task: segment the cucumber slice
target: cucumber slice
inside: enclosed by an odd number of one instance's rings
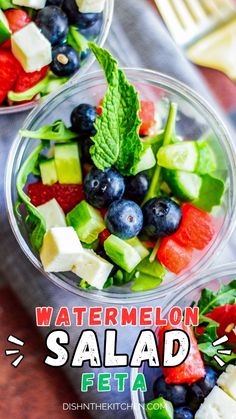
[[[155,157],[151,146],[145,147],[144,145],[144,149],[142,153],[139,161],[136,166],[134,171],[134,175],[135,175],[142,171],[150,169],[155,166],[156,162],[156,158]]]
[[[160,148],[157,154],[158,164],[162,167],[173,170],[181,170],[189,172],[195,172],[198,162],[199,154],[197,144],[195,141],[182,141],[174,144],[171,144]]]
[[[92,244],[98,237],[99,233],[103,231],[105,228],[104,220],[101,216],[99,211],[95,209],[89,204],[85,201],[86,200],[82,201],[71,211],[66,215],[67,224],[75,229],[78,236],[81,241],[87,244]]]
[[[146,412],[148,419],[173,419],[174,417],[174,411],[173,406],[171,402],[166,400],[162,397],[158,397],[158,398],[151,401],[146,404],[145,407]]]
[[[0,45],[5,42],[5,41],[11,37],[11,30],[10,30],[8,22],[6,17],[1,9],[0,10]]]
[[[164,169],[163,172],[163,178],[170,188],[174,196],[181,201],[185,202],[194,200],[194,199],[198,199],[202,182],[201,177],[196,174],[182,171],[177,171]]]
[[[216,165],[216,159],[212,149],[211,148],[208,144],[208,143],[204,141],[202,142],[197,142],[198,149],[199,153],[199,157],[198,162],[196,169],[196,172],[200,174],[206,174],[215,171],[217,166]]]
[[[64,184],[82,184],[82,173],[78,148],[78,144],[74,142],[70,142],[72,143],[58,144],[55,145],[55,161],[56,167],[59,183]]]
[[[142,292],[154,289],[158,287],[161,284],[162,280],[163,279],[159,278],[140,272],[136,272],[134,282],[131,288],[132,291],[137,292]]]
[[[113,262],[125,270],[125,271],[130,273],[138,264],[141,260],[139,253],[129,244],[126,241],[122,240],[114,235],[110,235],[104,242],[104,248],[106,253],[110,258]]]
[[[127,240],[126,239],[126,244],[127,243],[133,247],[138,253],[140,256],[142,260],[148,256],[149,255],[149,251],[148,250],[142,243],[138,238],[139,237],[134,237],[134,238]]]
[[[45,160],[43,161],[39,164],[42,182],[45,185],[51,185],[57,182],[58,180],[58,178],[55,163],[55,159],[53,158],[51,159]]]

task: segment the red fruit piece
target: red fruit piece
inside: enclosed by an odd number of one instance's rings
[[[155,120],[155,107],[153,102],[144,100],[141,100],[140,105],[141,107],[139,113],[139,118],[141,119],[142,123],[139,131],[140,135],[147,135],[149,130],[151,129],[154,124]]]
[[[188,246],[193,247],[197,249],[202,250],[208,245],[214,236],[215,230],[213,219],[209,214],[198,208],[197,208],[190,204],[184,204],[182,207],[182,220],[179,228],[173,237],[177,242],[184,246]]]
[[[13,33],[27,25],[31,20],[27,13],[25,11],[18,9],[9,9],[5,11],[5,15],[12,33]],[[11,48],[11,42],[9,38],[2,46],[4,48]]]
[[[102,106],[101,108],[103,99],[100,99],[99,102],[97,109],[97,114],[100,115],[102,114]]]
[[[108,229],[104,229],[99,235],[99,240],[101,245],[103,245],[105,241],[111,234]]]
[[[3,102],[6,97],[9,90],[11,89],[15,82],[21,70],[21,67],[19,63],[10,51],[2,50],[0,50],[0,104],[3,103]]]
[[[45,66],[39,71],[38,71],[27,73],[23,70],[21,71],[14,87],[14,92],[23,92],[29,89],[35,85],[45,77],[48,71],[49,67],[50,66]]]
[[[170,271],[176,274],[180,273],[184,268],[186,268],[191,261],[192,257],[192,249],[188,247],[184,247],[179,244],[172,239],[173,236],[170,236],[163,239],[162,240],[157,253],[157,257],[160,262]]]
[[[54,198],[55,198],[64,211],[66,213],[70,212],[76,205],[84,199],[84,194],[82,185],[77,185],[71,184],[67,185],[56,183],[52,185],[45,185],[40,182],[36,182],[38,183],[28,184],[27,192],[32,204],[36,207],[45,203],[49,201]]]
[[[167,384],[182,384],[186,383],[190,385],[197,381],[205,376],[205,370],[203,361],[198,346],[195,336],[190,326],[186,326],[181,322],[177,327],[173,327],[169,324],[166,326],[160,327],[158,331],[158,339],[160,354],[162,359],[164,336],[165,332],[177,329],[185,331],[188,335],[190,340],[190,350],[188,355],[185,361],[181,365],[174,367],[163,368],[163,373]]]

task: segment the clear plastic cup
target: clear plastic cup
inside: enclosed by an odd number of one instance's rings
[[[186,138],[197,138],[207,133],[210,135],[219,158],[220,172],[227,175],[227,185],[222,205],[216,208],[215,215],[218,221],[218,231],[213,240],[204,252],[196,252],[192,266],[178,275],[168,274],[161,285],[156,289],[140,293],[131,291],[129,284],[122,287],[113,287],[100,291],[93,289],[84,289],[78,286],[78,277],[72,274],[46,274],[43,270],[38,255],[32,250],[22,216],[18,218],[14,212],[14,204],[17,198],[16,189],[16,177],[20,167],[29,154],[38,144],[37,140],[31,140],[17,135],[10,151],[6,174],[6,200],[10,223],[13,231],[22,249],[34,265],[50,280],[59,286],[64,288],[84,297],[103,302],[123,303],[144,302],[165,296],[178,289],[180,285],[191,280],[191,276],[196,272],[212,263],[223,249],[233,229],[236,198],[235,175],[235,151],[229,135],[222,122],[207,103],[193,91],[183,84],[167,76],[152,71],[141,69],[125,69],[126,76],[137,88],[142,99],[150,99],[156,102],[160,113],[167,116],[169,100],[174,101],[178,104],[178,132]],[[95,72],[81,78],[78,82],[74,82],[59,92],[51,96],[34,109],[25,122],[23,129],[34,130],[41,126],[62,118],[69,124],[70,113],[75,106],[84,102],[96,105],[103,96],[106,89],[106,82],[101,72]]]
[[[106,0],[104,9],[103,14],[103,21],[100,33],[96,41],[97,44],[102,47],[106,41],[109,31],[111,25],[114,7],[114,0]],[[12,114],[13,113],[23,112],[31,109],[35,107],[40,101],[33,100],[29,102],[22,104],[10,106],[0,106],[0,115]],[[93,54],[89,54],[87,58],[83,61],[83,65],[81,67],[71,78],[66,84],[68,85],[75,80],[88,73],[89,68],[91,67],[95,59]],[[44,96],[41,100],[45,100]]]
[[[162,317],[166,316],[172,307],[176,306],[184,308],[191,305],[193,301],[198,301],[200,297],[202,289],[208,288],[214,291],[218,290],[223,284],[227,284],[236,278],[236,263],[233,263],[219,266],[203,272],[199,274],[194,275],[190,283],[180,289],[170,298],[166,298],[162,305]],[[145,404],[155,398],[153,392],[153,385],[156,379],[160,374],[160,368],[150,368],[145,364],[140,368],[135,368],[131,369],[131,388],[138,373],[143,373],[145,376],[147,387],[147,392],[143,392],[139,391],[135,392],[131,392],[132,405],[135,419],[147,419],[147,416],[145,412]]]

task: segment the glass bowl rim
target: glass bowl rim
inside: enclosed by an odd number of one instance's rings
[[[103,47],[108,35],[110,29],[113,16],[114,8],[114,0],[106,0],[105,5],[105,20],[102,26],[102,30],[97,39],[97,44],[101,47]],[[38,106],[41,102],[41,100],[33,100],[27,103],[19,105],[7,106],[0,106],[0,116],[3,115],[14,114],[30,110]],[[85,74],[86,74],[94,62],[95,58],[94,54],[90,54],[84,65],[61,87],[69,86],[73,81],[77,80]],[[46,96],[47,98],[54,93],[50,93],[50,94]],[[60,88],[56,91],[58,92],[62,89]],[[45,99],[43,97],[43,102]]]
[[[11,197],[11,180],[14,167],[14,160],[21,147],[21,137],[18,132],[10,150],[5,175],[5,193],[7,212],[11,227],[16,238],[21,248],[36,268],[45,276],[58,286],[72,292],[77,295],[93,300],[99,299],[101,302],[121,304],[145,302],[157,299],[166,296],[168,292],[175,290],[191,275],[198,271],[206,268],[209,264],[213,262],[223,245],[229,238],[233,230],[235,222],[233,215],[236,207],[236,189],[234,185],[236,181],[236,159],[235,148],[227,129],[210,105],[193,90],[181,82],[178,81],[173,78],[154,71],[141,68],[124,68],[127,76],[134,77],[137,82],[141,80],[150,83],[159,85],[164,88],[168,88],[178,95],[182,96],[186,99],[191,101],[191,105],[207,114],[208,120],[217,132],[228,159],[231,189],[230,200],[231,206],[230,217],[227,210],[227,213],[223,225],[214,243],[205,256],[191,269],[177,279],[167,284],[163,284],[153,290],[137,293],[128,293],[116,292],[112,293],[96,290],[84,290],[67,283],[53,273],[46,273],[42,268],[41,264],[21,235],[14,213]],[[94,81],[98,83],[105,79],[102,71],[95,71],[84,76],[66,86],[59,91],[51,95],[41,103],[29,114],[24,123],[24,129],[29,128],[29,126],[45,107],[59,96],[63,96],[66,91],[74,91],[76,87],[81,89],[83,85],[89,87]],[[227,227],[225,225],[226,218],[228,218]],[[219,241],[220,234],[224,237]]]

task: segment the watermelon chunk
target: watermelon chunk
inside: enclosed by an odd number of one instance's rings
[[[141,107],[139,113],[139,118],[141,119],[142,123],[139,131],[140,135],[147,135],[149,131],[153,126],[155,121],[155,107],[153,101],[141,100],[140,105]]]
[[[184,269],[188,266],[191,261],[192,257],[192,248],[181,245],[174,240],[172,235],[163,239],[162,240],[158,250],[157,255],[158,260],[170,271],[176,274],[180,273]]]

